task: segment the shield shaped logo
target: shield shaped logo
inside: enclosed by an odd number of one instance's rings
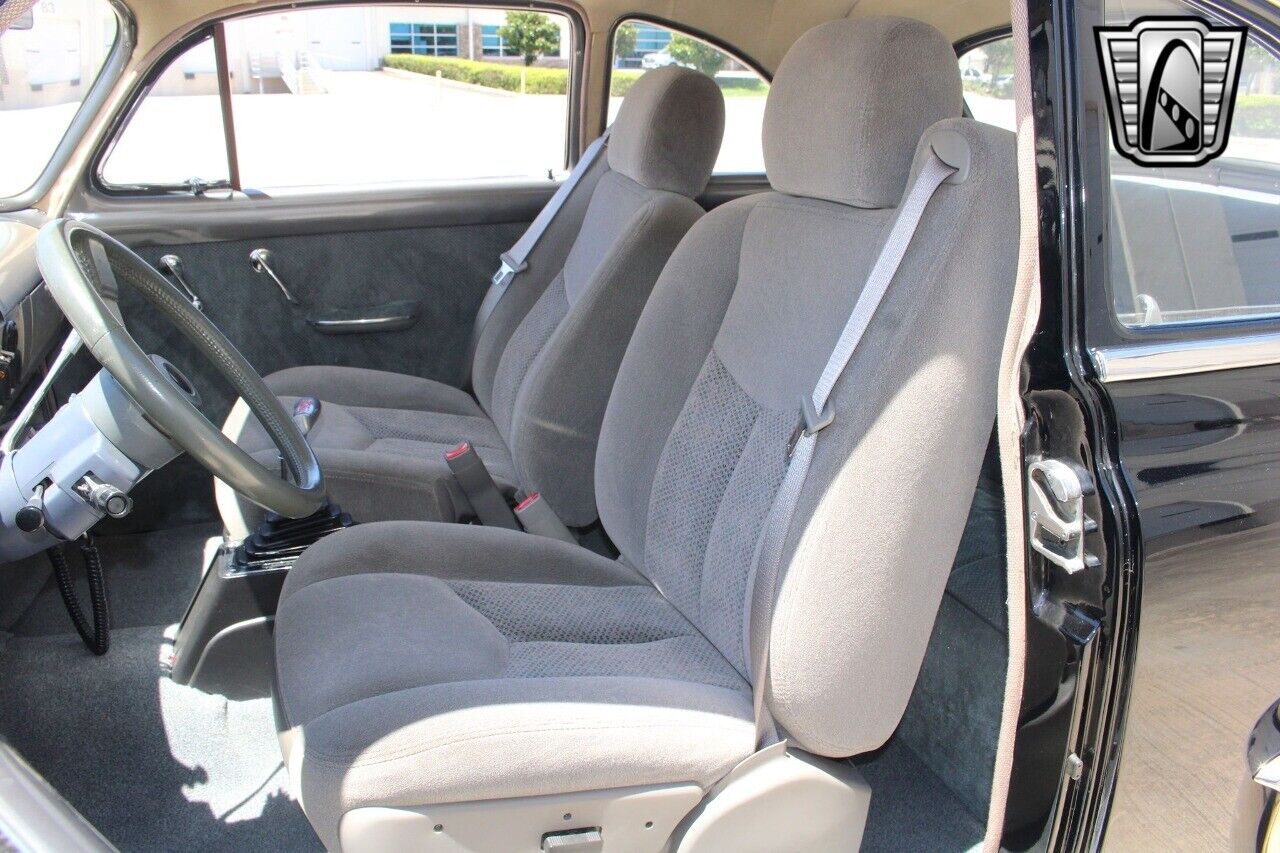
[[[1143,166],[1199,166],[1220,155],[1226,146],[1241,68],[1241,56],[1247,31],[1245,27],[1212,26],[1195,17],[1160,18],[1146,17],[1126,27],[1099,27],[1094,30],[1107,91],[1114,146],[1123,156]]]

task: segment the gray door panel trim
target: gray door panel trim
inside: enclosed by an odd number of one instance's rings
[[[416,228],[524,223],[531,221],[555,191],[558,183],[542,180],[477,184],[473,182],[429,187],[407,187],[375,192],[298,192],[266,198],[168,197],[109,197],[83,194],[69,215],[93,225],[132,245],[181,245],[205,242],[318,234]]]
[[[117,850],[5,742],[0,741],[0,789],[5,793],[0,799],[0,849],[8,850],[83,851],[87,853],[108,853]]]

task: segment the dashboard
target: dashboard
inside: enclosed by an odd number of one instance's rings
[[[33,379],[41,375],[46,358],[65,332],[66,325],[61,312],[41,278],[35,255],[36,228],[17,221],[0,220],[0,422],[8,422],[17,411],[16,404]]]

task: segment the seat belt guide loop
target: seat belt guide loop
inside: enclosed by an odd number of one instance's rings
[[[813,435],[830,425],[834,420],[834,412],[832,404],[829,400],[825,402],[821,414],[817,411],[812,397],[805,395],[802,399],[801,408],[804,424],[804,435]]]
[[[786,455],[789,460],[794,454],[797,445],[802,436],[813,436],[831,424],[834,420],[834,412],[831,402],[827,401],[821,413],[818,413],[810,395],[803,395],[801,403],[801,421],[796,427],[788,441]]]

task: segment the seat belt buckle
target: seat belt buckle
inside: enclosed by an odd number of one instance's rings
[[[499,527],[515,530],[521,530],[519,523],[498,487],[472,445],[465,441],[454,448],[444,453],[444,459],[458,485],[481,523],[486,526]]]
[[[796,446],[802,436],[813,436],[831,424],[834,420],[834,410],[831,401],[827,399],[822,411],[818,412],[810,395],[802,395],[801,406],[801,423],[797,425],[788,442],[787,457],[790,458],[793,454]]]
[[[500,258],[500,265],[491,280],[492,285],[497,288],[504,289],[508,286],[515,275],[525,271],[528,267],[527,260],[513,265],[508,256],[504,253]]]
[[[576,544],[576,540],[570,531],[558,517],[539,492],[532,492],[514,507],[514,513],[526,532]]]

